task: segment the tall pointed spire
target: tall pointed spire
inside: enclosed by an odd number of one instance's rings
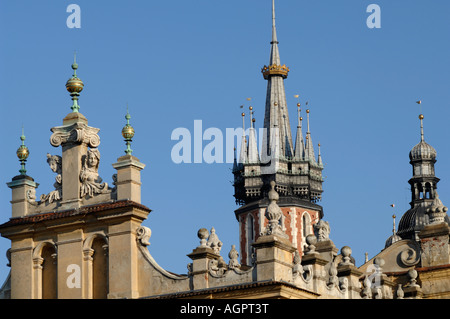
[[[272,0],[272,40],[271,42],[272,46],[270,60],[270,65],[281,65],[279,53],[277,36],[276,27],[275,5],[275,0]]]
[[[281,65],[281,61],[279,53],[278,42],[275,20],[275,1],[272,0],[272,28],[271,51],[269,65],[262,68],[263,77],[268,81],[265,111],[264,126],[266,133],[263,138],[263,148],[272,149],[272,140],[270,131],[277,126],[279,130],[279,138],[278,147],[280,148],[279,153],[284,157],[291,157],[294,152],[289,118],[284,85],[284,81],[287,77],[289,69],[286,65]]]

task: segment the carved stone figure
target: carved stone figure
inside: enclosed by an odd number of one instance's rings
[[[228,265],[230,269],[236,269],[240,268],[241,265],[240,265],[238,260],[239,256],[239,254],[237,250],[235,249],[235,245],[232,245],[232,247],[228,255],[229,259],[229,263]]]
[[[97,194],[105,193],[108,189],[108,183],[102,183],[102,179],[98,175],[98,170],[100,159],[100,152],[96,149],[89,149],[85,157],[82,170],[80,174],[80,180],[82,183],[80,193],[81,198],[82,198],[88,195],[92,197]]]
[[[47,161],[49,165],[51,170],[57,174],[55,178],[55,182],[54,184],[55,190],[46,195],[41,195],[40,199],[41,199],[42,202],[46,202],[51,203],[55,201],[61,200],[62,196],[62,157],[58,155],[53,155],[47,154]]]
[[[304,272],[303,267],[301,264],[301,258],[299,253],[297,249],[294,253],[293,262],[293,270],[292,270],[294,278],[295,278],[298,276],[302,276]]]
[[[314,226],[314,231],[316,234],[317,239],[319,242],[329,240],[330,228],[329,223],[325,221],[321,220],[316,224]]]
[[[147,246],[150,245],[149,238],[150,240],[151,234],[151,229],[147,227],[143,226],[140,226],[137,230],[136,232],[137,238],[139,241],[143,246]]]

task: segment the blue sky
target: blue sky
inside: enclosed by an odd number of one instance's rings
[[[3,153],[0,174],[0,222],[6,222],[11,214],[11,191],[5,184],[18,174],[19,164],[15,153],[20,143],[21,126],[25,127],[26,143],[31,152],[27,166],[28,174],[40,184],[37,195],[48,193],[53,188],[54,176],[46,162],[46,153],[61,154],[49,144],[50,127],[62,125],[62,120],[70,111],[71,100],[64,86],[71,73],[72,53],[77,50],[78,74],[85,84],[79,103],[91,126],[100,128],[101,175],[109,184],[114,171],[111,165],[126,149],[121,134],[128,102],[136,134],[132,146],[135,156],[148,166],[142,171],[142,202],[153,210],[144,224],[152,229],[150,252],[161,266],[172,272],[186,273],[187,256],[198,244],[197,229],[214,227],[224,246],[222,253],[226,260],[231,244],[238,244],[238,225],[234,215],[235,205],[233,194],[231,164],[176,164],[171,161],[172,131],[180,126],[192,130],[195,120],[202,120],[203,127],[232,128],[241,126],[240,106],[252,98],[257,128],[262,126],[266,88],[260,69],[269,62],[271,31],[271,0],[190,1],[182,0],[148,1],[25,1],[0,2],[0,89],[3,135],[0,146]],[[417,99],[422,101],[426,141],[437,149],[436,175],[441,179],[437,189],[445,205],[450,203],[450,151],[447,128],[450,115],[450,19],[450,3],[443,1],[324,0],[320,1],[276,0],[277,26],[281,59],[291,70],[285,84],[292,127],[296,125],[296,94],[300,94],[300,102],[310,101],[312,138],[315,144],[321,143],[325,179],[323,196],[324,218],[331,226],[331,238],[339,249],[346,244],[351,247],[358,266],[363,263],[365,251],[372,257],[384,248],[384,242],[391,234],[393,212],[399,217],[409,208],[410,193],[408,181],[412,174],[408,156],[410,149],[420,141]],[[66,25],[67,5],[77,3],[81,9],[81,29],[69,29]],[[366,8],[373,2],[381,7],[381,29],[368,29]],[[9,240],[0,238],[0,282],[7,276],[6,256]]]

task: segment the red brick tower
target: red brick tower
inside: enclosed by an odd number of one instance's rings
[[[279,52],[275,22],[275,5],[272,1],[272,31],[271,52],[269,65],[262,68],[263,77],[268,81],[264,123],[262,138],[262,149],[260,155],[257,148],[256,133],[254,126],[253,109],[250,105],[250,127],[248,131],[248,138],[244,135],[242,139],[239,160],[235,160],[235,164],[233,168],[235,195],[236,203],[242,206],[235,211],[239,224],[241,263],[245,265],[252,265],[252,244],[265,229],[267,222],[265,214],[269,201],[267,195],[270,188],[270,182],[275,180],[276,190],[280,197],[278,204],[282,208],[283,215],[281,226],[301,255],[302,253],[306,236],[313,233],[313,225],[323,217],[322,207],[316,204],[321,199],[323,178],[322,174],[323,166],[319,148],[319,153],[316,160],[309,125],[309,109],[306,110],[307,116],[307,123],[306,142],[303,138],[300,103],[297,104],[298,110],[298,120],[296,142],[294,147],[289,119],[284,82],[288,75],[290,69],[281,63]],[[242,112],[243,120],[246,115]]]

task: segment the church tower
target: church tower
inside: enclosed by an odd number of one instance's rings
[[[297,104],[298,122],[297,127],[295,145],[292,137],[284,81],[288,76],[290,70],[286,65],[281,63],[275,19],[275,1],[272,0],[272,34],[269,64],[262,68],[262,74],[267,83],[267,90],[263,131],[261,153],[257,152],[256,131],[254,126],[253,107],[250,106],[250,127],[248,131],[248,141],[244,133],[242,139],[239,160],[233,167],[235,196],[236,203],[242,206],[234,212],[239,222],[240,236],[241,262],[246,265],[252,265],[253,243],[266,228],[267,220],[265,213],[269,204],[268,193],[271,189],[270,183],[275,181],[275,188],[280,197],[278,203],[283,212],[282,223],[282,228],[289,237],[291,242],[301,253],[306,242],[306,236],[313,233],[313,224],[323,217],[322,207],[316,203],[322,199],[322,173],[323,167],[319,144],[318,158],[315,155],[309,122],[310,110],[306,109],[307,123],[307,131],[304,140],[302,130],[301,104]],[[245,113],[242,113],[244,132],[245,130]]]
[[[412,148],[409,154],[410,161],[413,171],[412,177],[408,182],[411,187],[411,200],[410,204],[411,208],[403,215],[399,223],[399,228],[397,234],[403,239],[410,239],[418,241],[419,239],[418,235],[425,225],[429,224],[429,217],[427,213],[427,209],[432,206],[435,201],[439,201],[439,196],[437,192],[437,184],[440,179],[435,174],[435,166],[437,154],[436,150],[429,144],[425,140],[424,135],[423,114],[419,114],[420,126],[420,142]],[[449,223],[447,215],[444,220]]]

